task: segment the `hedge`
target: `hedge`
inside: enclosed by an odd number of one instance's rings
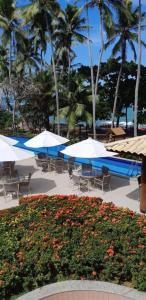
[[[22,198],[20,207],[0,212],[0,299],[8,299],[15,294],[23,293],[52,282],[70,279],[83,279],[100,280],[112,282],[136,288],[142,291],[146,291],[146,217],[135,213],[127,209],[119,209],[111,203],[104,203],[100,198],[96,198],[59,195],[51,196],[39,196]]]

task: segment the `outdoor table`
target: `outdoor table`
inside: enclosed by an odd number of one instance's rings
[[[102,175],[102,170],[97,169],[94,169],[90,170],[85,170],[73,171],[73,175],[74,174],[80,178],[80,177],[84,178],[88,180],[88,189],[89,191],[89,186],[92,182],[94,178],[101,177]]]
[[[85,177],[91,179],[91,178],[100,177],[102,176],[102,170],[97,169],[94,169],[90,170],[84,170],[74,171],[77,176],[80,176]]]

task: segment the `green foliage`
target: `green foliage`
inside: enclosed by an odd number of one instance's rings
[[[127,284],[140,290],[146,291],[145,277],[146,249],[146,220],[145,216],[139,215],[127,209],[120,209],[116,207],[111,203],[102,203],[101,199],[97,198],[57,195],[55,196],[40,195],[22,198],[20,207],[0,212],[0,295],[1,299],[8,299],[14,294],[28,291],[55,281],[71,279],[92,279],[101,280],[123,284]]]
[[[1,110],[0,113],[0,129],[4,129],[11,128],[12,126],[12,121],[13,123],[12,118],[12,113],[8,111],[5,111]]]

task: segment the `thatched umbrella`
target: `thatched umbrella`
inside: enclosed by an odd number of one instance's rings
[[[141,157],[142,159],[142,165],[141,182],[141,186],[140,205],[140,211],[144,213],[146,213],[146,135],[142,135],[144,136],[139,136],[137,137],[120,140],[106,144],[107,151],[108,150],[110,150],[121,153],[119,152],[134,154]]]

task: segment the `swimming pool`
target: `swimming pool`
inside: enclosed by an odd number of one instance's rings
[[[139,162],[134,161],[117,157],[107,157],[105,158],[90,159],[82,158],[75,158],[75,162],[78,164],[83,164],[83,163],[87,164],[91,164],[95,168],[100,169],[104,166],[108,167],[110,171],[110,173],[115,174],[122,176],[133,177],[138,175],[141,174],[141,163]],[[20,137],[14,136],[13,138],[17,140],[18,140],[18,144],[16,146],[24,149],[31,150],[36,154],[40,152],[47,153],[48,155],[56,157],[59,156],[59,151],[63,150],[65,147],[65,145],[61,145],[53,147],[45,148],[29,148],[24,145],[24,143],[29,139],[25,137]],[[67,160],[69,156],[65,155],[64,154],[64,159]]]

